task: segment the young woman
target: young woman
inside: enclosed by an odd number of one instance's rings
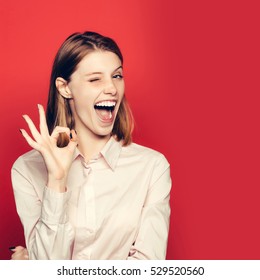
[[[171,184],[169,164],[163,155],[151,149],[132,143],[131,135],[133,128],[132,116],[124,93],[123,58],[120,50],[114,40],[94,32],[74,33],[66,39],[57,53],[52,70],[46,116],[42,105],[38,105],[40,120],[39,130],[27,114],[23,116],[28,126],[32,137],[22,128],[21,133],[27,142],[33,149],[17,159],[12,168],[12,180],[17,210],[23,225],[27,250],[21,247],[13,248],[14,253],[12,258],[51,259],[165,259],[167,244],[170,212],[169,199]]]

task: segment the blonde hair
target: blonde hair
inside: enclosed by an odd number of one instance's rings
[[[89,53],[96,50],[110,51],[117,55],[123,65],[123,56],[118,46],[113,39],[106,37],[94,32],[86,32],[82,33],[74,33],[67,38],[61,46],[57,53],[53,64],[50,82],[50,86],[46,114],[47,123],[50,134],[56,126],[64,126],[74,130],[75,126],[75,123],[69,103],[69,100],[63,97],[58,91],[55,84],[57,77],[62,77],[69,83],[70,78],[80,61]],[[132,142],[132,133],[134,126],[133,116],[125,95],[121,102],[113,128],[112,133],[118,141],[123,140],[123,145],[126,146]],[[58,146],[62,147],[67,145],[69,140],[65,134],[61,134],[58,142]]]

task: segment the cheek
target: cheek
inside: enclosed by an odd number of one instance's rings
[[[94,91],[90,89],[85,86],[79,86],[81,87],[74,88],[72,92],[72,97],[74,101],[76,107],[88,106],[93,105],[94,100],[95,96],[95,92]]]
[[[118,92],[121,97],[123,97],[124,96],[125,88],[124,84],[120,85],[118,88]]]
[[[93,108],[93,104],[92,100],[90,100],[84,96],[78,96],[70,100],[70,107],[71,109],[73,114],[81,115],[91,113],[91,112]]]

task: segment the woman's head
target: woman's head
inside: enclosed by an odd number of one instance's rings
[[[85,80],[81,79],[86,85],[84,95],[88,88],[92,96],[85,97],[94,98],[93,111],[89,113],[90,119],[95,109],[97,115],[109,119],[111,116],[111,123],[113,123],[110,133],[115,136],[119,140],[123,140],[125,145],[131,143],[131,135],[133,127],[133,121],[131,112],[124,95],[124,85],[122,75],[122,70],[123,58],[120,50],[115,41],[109,38],[93,32],[86,32],[84,33],[77,33],[73,34],[67,38],[60,48],[54,60],[51,76],[50,87],[47,109],[47,122],[50,133],[57,126],[65,126],[75,130],[75,121],[79,123],[80,116],[76,115],[77,108],[83,104],[77,96],[82,93],[75,93],[78,89],[77,81],[80,77],[81,72],[86,69],[89,75]],[[112,105],[114,104],[101,102],[108,100],[117,102],[116,106],[108,109],[97,105]],[[58,145],[62,146],[66,145],[67,140],[65,136],[61,136]],[[100,125],[108,126],[109,120]],[[109,70],[111,73],[111,80],[108,75]],[[63,89],[67,89],[66,93],[63,94]],[[96,121],[103,121],[99,117]],[[102,63],[109,65],[103,67]],[[97,94],[100,90],[100,96]],[[96,93],[96,100],[94,95]],[[105,98],[110,94],[111,96]],[[77,100],[79,105],[77,106]]]

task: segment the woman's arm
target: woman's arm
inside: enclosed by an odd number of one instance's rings
[[[31,132],[32,138],[25,130],[21,130],[22,134],[30,146],[42,154],[47,171],[47,182],[37,182],[37,178],[34,180],[33,168],[28,168],[28,163],[24,162],[22,156],[17,160],[12,169],[12,180],[17,210],[23,225],[27,247],[30,259],[71,259],[71,252],[70,248],[73,240],[73,231],[68,221],[67,210],[67,204],[71,193],[66,191],[67,176],[72,162],[73,154],[77,145],[75,132],[70,132],[69,128],[63,127],[56,127],[50,136],[49,134],[43,107],[39,104],[40,126],[39,132],[30,118],[26,114],[24,118]],[[67,147],[61,148],[57,147],[57,141],[60,133],[65,133],[72,136]],[[38,189],[44,190],[40,195]],[[40,188],[35,185],[41,184]]]
[[[40,196],[35,187],[30,180],[30,177],[34,174],[30,174],[26,168],[26,164],[24,163],[22,158],[19,158],[14,165],[12,169],[12,180],[16,205],[17,211],[23,225],[26,244],[29,254],[29,259],[71,259],[71,245],[73,241],[73,229],[69,222],[68,222],[67,209],[68,200],[70,196],[70,192],[59,193],[44,186],[43,194]]]
[[[170,171],[169,164],[163,156],[155,168],[151,183],[142,212],[140,225],[137,237],[129,253],[128,259],[140,259],[161,260],[165,259],[167,247],[168,235],[169,228],[170,206],[169,204],[171,185]]]

